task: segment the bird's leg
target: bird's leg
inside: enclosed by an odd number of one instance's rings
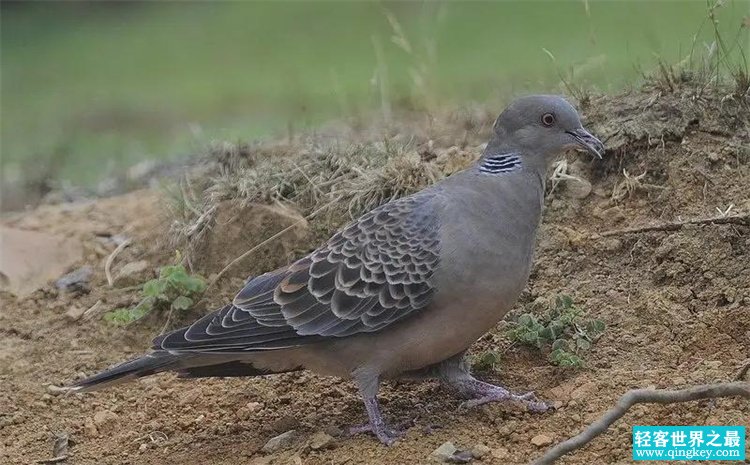
[[[478,380],[471,375],[467,364],[463,358],[463,352],[443,362],[440,366],[440,377],[441,382],[456,390],[461,396],[467,399],[461,407],[470,408],[492,402],[505,401],[510,401],[522,403],[532,412],[543,412],[549,410],[550,406],[536,397],[533,391],[522,394],[514,394],[502,386],[498,386]]]
[[[377,377],[357,378],[357,382],[369,419],[369,423],[365,425],[350,428],[349,433],[353,435],[365,432],[371,432],[384,444],[390,446],[404,433],[387,427],[381,415],[377,395],[379,381]]]

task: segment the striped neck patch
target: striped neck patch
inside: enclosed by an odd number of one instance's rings
[[[519,156],[513,153],[503,154],[490,156],[483,160],[479,166],[479,170],[481,173],[494,174],[498,174],[511,172],[519,170],[521,167],[521,160]]]

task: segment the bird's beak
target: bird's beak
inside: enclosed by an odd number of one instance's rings
[[[602,154],[605,149],[602,142],[582,127],[577,128],[577,129],[567,132],[573,139],[576,147],[587,151],[594,155],[600,159],[602,158]]]

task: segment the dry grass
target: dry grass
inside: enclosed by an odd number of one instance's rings
[[[497,109],[474,107],[451,112],[397,113],[390,119],[364,125],[367,129],[340,126],[323,129],[312,135],[299,135],[285,140],[252,144],[224,142],[213,144],[205,157],[205,163],[188,173],[180,184],[169,189],[172,214],[172,244],[181,250],[189,264],[191,254],[211,231],[219,204],[230,199],[245,205],[255,203],[288,205],[305,218],[316,212],[313,227],[317,233],[310,239],[318,241],[360,214],[383,203],[419,190],[467,166],[479,156],[487,139]],[[626,159],[645,147],[680,139],[693,121],[700,121],[701,128],[732,131],[737,134],[750,123],[750,97],[735,94],[737,81],[727,73],[710,74],[708,65],[715,56],[710,55],[698,65],[690,65],[691,60],[671,66],[663,63],[654,73],[647,76],[641,88],[613,97],[583,95],[589,106],[585,110],[586,124],[604,139],[609,151],[603,166],[611,173],[613,169],[624,176],[613,185],[612,198],[616,203],[641,192],[663,189],[659,185],[647,184],[645,168],[628,166]],[[565,160],[557,165],[551,174],[552,192],[559,183],[581,180]],[[720,120],[704,118],[709,107],[717,110]],[[324,212],[317,213],[321,205],[329,205]],[[636,121],[632,116],[634,111],[640,115]],[[666,125],[665,115],[672,115]]]
[[[638,175],[632,175],[625,169],[623,169],[623,179],[614,186],[611,198],[616,202],[633,196],[639,191],[664,190],[665,187],[644,182],[644,179],[649,172],[645,171]]]
[[[168,188],[172,218],[171,236],[173,246],[183,250],[186,261],[190,264],[192,252],[211,230],[221,202],[238,199],[244,205],[255,203],[272,204],[280,202],[291,207],[306,217],[323,205],[331,203],[324,213],[316,214],[318,229],[331,232],[348,221],[381,204],[417,191],[464,167],[481,153],[481,146],[449,147],[434,143],[427,133],[436,128],[432,122],[429,128],[424,126],[417,130],[420,136],[387,135],[392,131],[387,127],[381,127],[368,134],[339,134],[336,138],[321,136],[302,137],[291,144],[277,145],[271,144],[252,146],[245,144],[216,143],[212,146],[201,169],[187,175],[179,184]],[[441,124],[459,124],[451,131],[462,130],[462,143],[468,139],[481,139],[475,134],[489,125],[470,125],[476,129],[466,130],[465,125],[452,113]],[[476,117],[476,112],[467,114]]]
[[[747,42],[748,22],[747,18],[741,22],[734,36],[729,40],[720,32],[717,11],[725,5],[724,0],[715,0],[708,3],[706,16],[695,35],[689,54],[681,61],[675,64],[671,64],[659,59],[657,71],[645,77],[648,82],[665,91],[673,92],[687,84],[694,87],[696,97],[699,98],[709,87],[725,89],[726,94],[725,98],[744,100],[750,98],[750,79],[746,54],[744,48]],[[697,39],[705,27],[710,27],[713,35],[713,42],[698,44]],[[727,82],[734,82],[734,90],[726,86]]]

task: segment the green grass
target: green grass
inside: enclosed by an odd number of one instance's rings
[[[387,94],[394,104],[420,105],[409,70],[422,62],[423,90],[439,105],[453,105],[472,100],[499,104],[508,95],[524,91],[560,91],[558,69],[573,76],[578,83],[612,91],[635,81],[639,67],[651,68],[659,57],[670,63],[688,56],[696,32],[698,48],[713,40],[711,27],[698,28],[708,15],[705,2],[627,1],[588,2],[588,13],[585,2],[527,2],[435,3],[220,2],[99,5],[80,3],[2,4],[1,106],[2,118],[2,181],[17,180],[53,163],[57,179],[90,186],[102,177],[144,159],[173,157],[198,151],[211,139],[246,140],[286,131],[290,124],[296,130],[336,118],[366,114],[381,107],[381,92],[372,82],[378,67],[387,66]],[[726,37],[735,38],[750,1],[728,1],[718,12],[720,30]],[[410,56],[390,40],[393,32],[383,8],[394,14],[415,52]],[[374,41],[383,49],[381,62],[376,57]],[[424,50],[434,44],[434,59]],[[555,55],[554,64],[543,48]]]
[[[161,267],[158,278],[149,280],[142,285],[142,299],[134,308],[118,308],[105,314],[105,319],[116,325],[127,325],[144,317],[154,311],[168,312],[167,316],[169,320],[172,311],[184,312],[188,310],[194,305],[195,301],[205,290],[207,285],[205,280],[199,275],[190,274],[180,263]],[[180,262],[181,258],[178,252],[176,262]]]

